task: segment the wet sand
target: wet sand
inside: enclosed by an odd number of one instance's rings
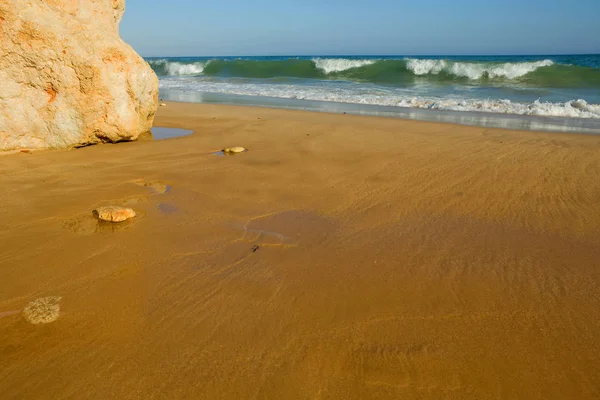
[[[170,103],[158,111],[156,126],[193,129],[194,135],[168,140],[104,145],[75,150],[10,154],[0,158],[0,399],[594,399],[600,395],[600,137],[512,131],[392,119],[238,107]],[[33,325],[17,312],[39,297],[61,297],[59,319],[46,325]],[[90,211],[105,204],[133,207],[139,216],[122,224],[98,224]],[[246,146],[248,153],[220,157],[212,153],[229,146]]]

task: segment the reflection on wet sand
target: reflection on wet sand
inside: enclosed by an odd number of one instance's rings
[[[600,377],[600,240],[600,140],[592,135],[546,134],[345,115],[171,103],[159,109],[157,123],[184,126],[202,133],[173,140],[90,147],[75,151],[7,155],[0,166],[0,398],[175,399],[599,399]],[[58,318],[49,324],[33,324],[25,320],[22,310],[37,299],[61,296]],[[134,208],[138,216],[121,224],[100,225],[90,211],[109,204]],[[215,158],[209,152],[237,143],[253,150],[238,156]]]

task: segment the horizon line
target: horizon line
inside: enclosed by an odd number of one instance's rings
[[[162,55],[140,55],[144,58],[171,57],[182,58],[188,58],[201,57],[206,58],[229,57],[379,57],[464,57],[497,57],[520,56],[535,56],[539,57],[544,56],[600,56],[600,52],[598,53],[518,53],[512,54],[508,53],[494,54],[453,54],[449,53],[441,54],[298,54],[242,55],[172,55],[168,56]]]

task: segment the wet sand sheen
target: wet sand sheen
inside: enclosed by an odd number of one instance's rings
[[[81,150],[9,155],[0,164],[0,283],[0,398],[81,398],[242,399],[246,398],[433,399],[591,399],[600,397],[600,199],[600,137],[497,130],[388,119],[249,108],[168,103],[157,115],[157,125],[195,130],[193,135],[175,139],[90,147]],[[46,325],[32,325],[16,312],[37,298],[61,296],[59,320]],[[92,208],[112,204],[134,208],[140,216],[118,230],[101,228],[91,217]],[[244,146],[252,150],[239,156],[217,157],[210,153],[229,146]]]

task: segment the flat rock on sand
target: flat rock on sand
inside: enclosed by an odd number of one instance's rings
[[[135,217],[136,215],[135,210],[128,208],[113,206],[107,207],[101,207],[93,211],[93,214],[99,219],[103,221],[112,222],[122,222]]]
[[[240,146],[236,146],[234,147],[224,148],[222,151],[223,153],[228,154],[236,154],[245,152],[248,150],[245,148]]]
[[[53,322],[58,319],[60,312],[60,304],[61,297],[46,297],[37,299],[28,304],[23,311],[24,318],[29,322],[33,324],[45,324]]]

